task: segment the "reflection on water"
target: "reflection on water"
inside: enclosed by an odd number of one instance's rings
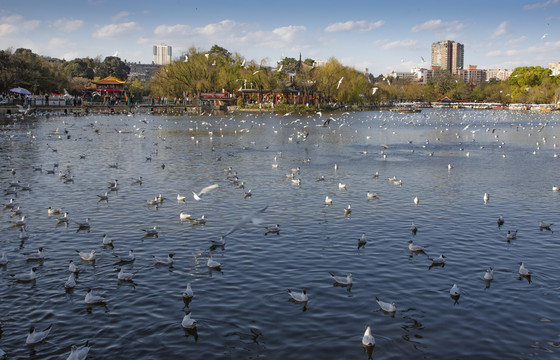
[[[504,111],[428,110],[413,115],[382,112],[335,113],[329,125],[322,127],[327,115],[246,114],[184,117],[130,116],[53,117],[29,120],[2,120],[0,178],[4,193],[0,247],[9,263],[0,267],[0,317],[1,327],[0,348],[12,358],[54,359],[69,355],[71,346],[91,342],[91,358],[205,358],[327,358],[391,358],[558,357],[558,235],[538,223],[558,223],[560,194],[551,190],[558,182],[558,114]],[[24,339],[31,324],[43,329],[52,322],[53,330],[46,341],[28,348]],[[365,323],[370,325],[377,344],[369,354],[360,344]],[[64,290],[70,259],[79,266],[75,289]],[[397,313],[384,314],[375,303],[375,296],[396,301]],[[86,305],[83,301],[88,288],[107,299],[106,305]],[[30,283],[15,282],[12,275],[28,272],[36,265],[38,278]],[[354,275],[351,287],[334,285],[329,273]],[[308,302],[294,304],[286,291],[307,288]],[[181,328],[181,320],[188,310],[198,320],[196,330]],[[155,265],[153,258],[173,253],[173,266]],[[46,259],[28,262],[25,255],[35,252],[43,246]],[[75,251],[95,252],[95,262],[81,261]],[[117,267],[134,276],[134,282],[117,280]],[[26,239],[12,222],[24,215]],[[195,296],[183,302],[182,292],[190,281]],[[219,185],[196,200],[191,194],[213,184]],[[422,252],[409,252],[408,245],[411,240],[427,248]],[[461,288],[461,299],[448,297],[453,283]],[[521,278],[518,271],[521,260],[532,274]],[[69,214],[49,216],[47,207],[62,209]],[[493,283],[483,280],[486,269],[494,268]],[[222,264],[218,271],[207,267],[209,257]],[[259,219],[243,218],[267,206]],[[133,249],[134,261],[118,261]],[[506,232],[519,229],[516,239],[507,239]],[[446,266],[432,263],[441,253]],[[112,246],[103,243],[103,234],[113,240]]]

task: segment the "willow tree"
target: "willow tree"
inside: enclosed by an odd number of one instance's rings
[[[325,64],[321,66],[316,69],[314,77],[317,83],[317,90],[321,92],[329,98],[336,97],[340,88],[338,84],[340,80],[343,76],[345,72],[345,68],[339,61],[334,58],[330,58]]]

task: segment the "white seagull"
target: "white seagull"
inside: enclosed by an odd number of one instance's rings
[[[238,230],[244,226],[249,223],[251,223],[255,225],[261,225],[263,221],[263,220],[260,216],[268,207],[269,206],[265,206],[265,207],[254,212],[248,215],[246,215],[236,224],[224,235],[223,236],[224,238],[230,234]]]
[[[362,338],[362,342],[363,346],[369,347],[373,347],[375,344],[375,340],[372,334],[371,333],[371,329],[369,325],[366,328],[366,329]]]
[[[376,301],[377,303],[383,311],[390,313],[392,313],[396,312],[396,307],[394,302],[390,303],[384,302],[378,299],[378,297],[376,297]]]
[[[119,271],[117,277],[118,280],[121,281],[132,281],[132,279],[134,275],[134,273],[130,273],[124,272],[125,271],[121,268],[118,268],[120,269],[116,269]]]
[[[222,264],[217,261],[215,261],[211,256],[207,261],[207,266],[212,269],[218,269],[220,268]]]
[[[18,274],[14,275],[15,280],[21,282],[29,282],[35,280],[38,276],[36,273],[37,268],[33,267],[30,271],[30,272]]]
[[[218,188],[219,186],[218,184],[215,184],[202,188],[199,193],[192,192],[195,200],[200,201],[202,200],[202,195],[203,195],[214,189]]]
[[[53,208],[49,206],[47,209],[48,216],[59,215],[62,213],[62,209],[58,208]]]
[[[331,199],[328,195],[325,198],[325,204],[328,205],[332,205],[333,203],[332,197]]]
[[[412,240],[409,240],[409,246],[408,246],[410,251],[416,252],[420,252],[425,250],[425,247],[423,246],[418,245],[414,245]]]
[[[352,274],[350,273],[346,276],[337,276],[332,273],[329,273],[331,278],[337,283],[343,285],[351,285],[352,283]]]
[[[185,202],[186,198],[186,196],[178,194],[177,195],[177,201],[180,202]]]
[[[299,302],[307,302],[308,300],[308,296],[305,288],[301,291],[303,292],[294,292],[289,289],[288,288],[288,293],[294,301]]]
[[[27,254],[26,256],[28,261],[39,260],[44,260],[45,256],[42,247],[39,247],[36,253]]]
[[[102,241],[103,245],[108,246],[113,246],[113,240],[110,238],[105,234],[103,234],[103,238]]]
[[[119,258],[119,262],[126,262],[124,263],[133,262],[135,259],[134,250],[132,249],[130,249],[128,255],[124,255],[120,256],[121,255],[114,255],[117,256]]]
[[[0,254],[1,254],[0,259],[0,266],[4,266],[8,264],[8,259],[6,254],[3,250]]]
[[[69,355],[67,359],[68,360],[86,360],[87,357],[90,349],[89,342],[90,341],[86,341],[86,342],[83,346],[79,348],[76,345],[72,345],[70,354]]]
[[[484,275],[484,280],[489,281],[493,280],[493,269],[491,266],[486,272]]]
[[[436,258],[430,258],[428,259],[432,261],[432,265],[441,265],[445,264],[445,257],[443,254]]]
[[[452,288],[450,290],[450,295],[453,296],[458,296],[460,295],[460,291],[457,285],[455,284],[453,284]]]
[[[71,272],[67,280],[64,285],[65,288],[67,289],[71,289],[75,287],[76,286],[76,282],[75,273],[73,272]]]
[[[52,328],[52,324],[50,324],[45,330],[41,331],[36,331],[34,326],[30,326],[29,332],[26,339],[26,344],[30,345],[38,343],[44,340],[49,334]]]
[[[510,240],[515,240],[517,235],[517,230],[516,230],[513,232],[512,232],[509,230],[508,230],[506,235],[506,239],[509,241]]]
[[[525,267],[523,262],[519,262],[520,267],[519,268],[519,275],[524,276],[530,276],[531,274],[529,270],[525,268]]]
[[[84,301],[87,304],[104,304],[107,302],[106,301],[103,297],[99,296],[93,294],[93,292],[91,288],[88,288],[87,292],[85,296]]]
[[[192,215],[190,214],[188,214],[181,210],[179,216],[180,221],[191,220],[192,220]]]
[[[337,89],[338,90],[344,78],[345,77],[341,77],[339,81],[338,80]]]
[[[197,321],[196,320],[191,318],[191,313],[189,310],[184,316],[181,323],[182,327],[186,329],[192,329],[196,327],[197,323]]]
[[[156,265],[160,264],[161,265],[172,265],[173,263],[173,258],[174,254],[173,253],[169,253],[171,254],[168,254],[167,258],[160,258],[153,255],[152,257]]]
[[[81,252],[78,250],[76,250],[76,251],[82,260],[87,261],[94,261],[95,259],[95,250],[91,250],[89,253]]]
[[[72,273],[77,273],[79,272],[79,268],[77,267],[73,261],[74,260],[70,260],[69,262],[68,271]]]
[[[143,229],[144,233],[145,231],[145,236],[149,236],[158,237],[158,227],[156,226],[152,227],[154,228],[147,229]]]
[[[182,292],[182,297],[186,299],[189,299],[193,297],[194,295],[194,293],[191,287],[190,281],[187,285],[186,289]]]

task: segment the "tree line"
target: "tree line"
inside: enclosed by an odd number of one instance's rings
[[[274,67],[268,67],[253,60],[248,60],[238,53],[233,53],[215,44],[208,52],[192,47],[181,58],[159,69],[152,80],[146,83],[134,80],[128,82],[128,91],[137,98],[146,95],[182,98],[187,94],[195,96],[201,92],[223,92],[237,93],[244,89],[254,89],[258,93],[269,91],[280,93],[286,91],[296,91],[303,95],[319,96],[326,101],[333,100],[347,104],[374,104],[416,100],[433,102],[445,95],[453,100],[508,103],[512,102],[535,103],[557,103],[560,99],[560,75],[552,76],[552,70],[538,66],[517,67],[507,81],[490,80],[479,84],[470,84],[448,73],[442,73],[424,85],[408,81],[387,79],[380,75],[365,74],[342,64],[333,57],[318,67],[313,59],[284,58]],[[15,49],[0,50],[0,93],[6,93],[11,88],[18,86],[26,88],[35,94],[60,93],[65,89],[76,95],[82,94],[76,89],[92,80],[113,76],[122,80],[127,79],[130,67],[118,57],[79,58],[67,61],[40,56],[27,49]]]

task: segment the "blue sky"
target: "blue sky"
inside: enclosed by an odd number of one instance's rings
[[[70,60],[79,57],[111,56],[117,52],[121,59],[135,62],[152,63],[152,45],[163,43],[173,46],[173,56],[178,57],[191,46],[204,51],[217,44],[250,60],[273,66],[284,56],[327,60],[333,56],[344,64],[363,71],[366,67],[375,75],[396,71],[407,71],[416,66],[429,67],[431,43],[441,40],[454,40],[464,44],[464,62],[483,68],[514,68],[518,66],[544,66],[560,60],[560,0],[512,1],[473,0],[469,2],[413,1],[291,1],[187,1],[171,0],[147,1],[137,0],[43,1],[27,0],[0,3],[0,49],[25,47],[39,54]]]

